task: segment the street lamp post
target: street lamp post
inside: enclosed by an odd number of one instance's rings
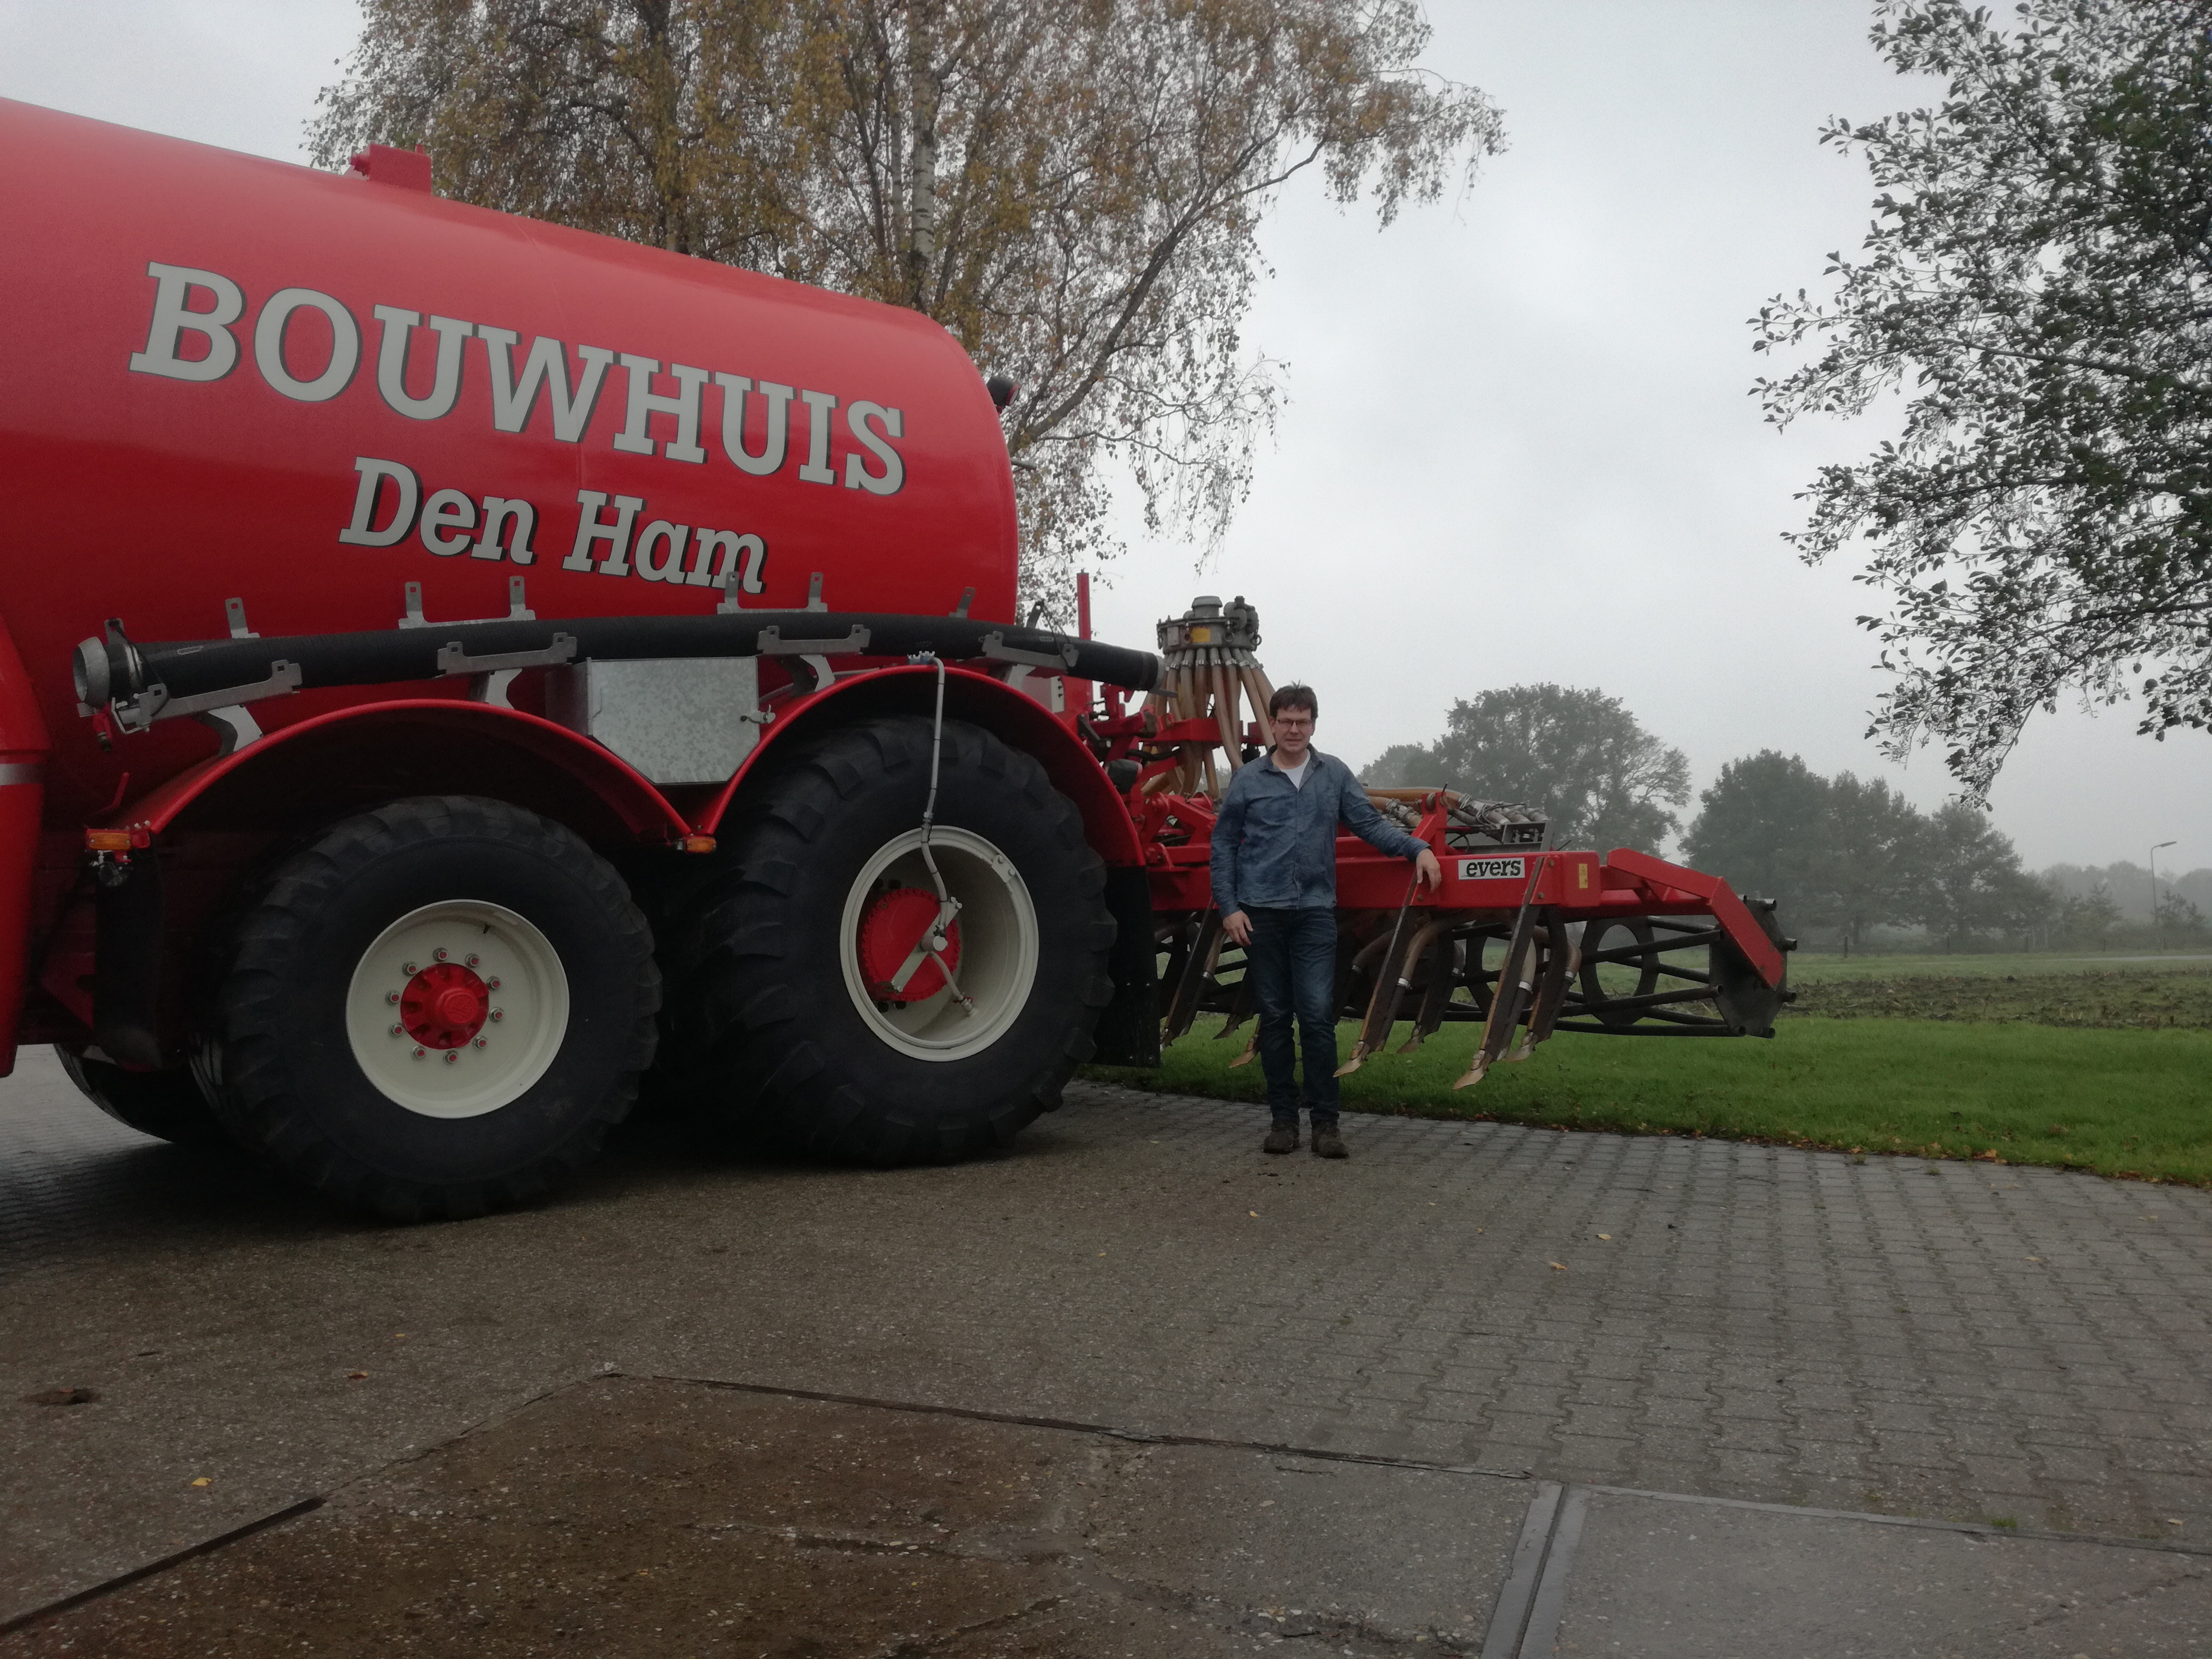
[[[2173,839],[2151,847],[2149,853],[2150,881],[2153,902],[2152,918],[2155,938],[2162,946],[2164,940],[2164,931],[2159,913],[2157,885],[2155,870],[2155,852],[2178,844]]]

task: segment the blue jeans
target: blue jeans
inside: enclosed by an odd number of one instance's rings
[[[1337,945],[1337,913],[1331,908],[1271,908],[1249,906],[1246,912],[1252,926],[1244,971],[1252,978],[1259,1014],[1257,1040],[1273,1121],[1277,1127],[1297,1126],[1301,1097],[1294,1069],[1293,1018],[1302,1036],[1304,1066],[1304,1100],[1316,1129],[1335,1124],[1339,1113],[1334,995]]]

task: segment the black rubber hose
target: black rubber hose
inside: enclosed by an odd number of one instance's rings
[[[301,690],[427,680],[441,677],[440,653],[455,644],[471,659],[547,652],[560,634],[575,641],[573,661],[757,655],[765,629],[775,629],[786,654],[797,644],[817,641],[823,654],[851,654],[845,642],[855,627],[867,629],[866,656],[902,658],[928,651],[952,661],[983,657],[992,634],[1001,647],[1050,659],[1074,676],[1134,690],[1150,690],[1158,681],[1162,666],[1156,654],[1043,631],[962,617],[798,611],[750,611],[690,617],[590,617],[568,619],[435,623],[416,628],[324,635],[137,644],[112,633],[108,640],[88,640],[77,648],[79,694],[88,704],[131,697],[157,684],[173,699],[252,685],[270,679],[277,661],[298,666]]]

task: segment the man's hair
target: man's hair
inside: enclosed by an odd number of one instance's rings
[[[1271,720],[1287,708],[1302,708],[1317,721],[1317,702],[1312,688],[1303,684],[1293,683],[1276,689],[1271,696],[1268,713]]]

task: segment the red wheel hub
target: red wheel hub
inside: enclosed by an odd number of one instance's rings
[[[489,990],[482,979],[471,969],[453,963],[438,963],[418,972],[403,991],[399,1004],[401,1024],[414,1041],[425,1048],[447,1050],[460,1048],[474,1038],[485,1022],[489,1011]]]
[[[878,896],[864,914],[860,928],[860,963],[872,997],[878,1000],[907,1005],[927,1000],[945,988],[945,974],[933,957],[925,957],[900,990],[890,984],[936,920],[939,906],[934,893],[909,886]],[[957,920],[948,925],[942,956],[957,974],[961,950],[960,927]]]

